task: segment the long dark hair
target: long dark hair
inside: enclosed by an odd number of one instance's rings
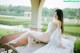
[[[57,19],[61,21],[61,28],[63,34],[63,28],[64,30],[63,25],[63,11],[60,9],[58,9],[55,11],[58,17],[59,18]]]

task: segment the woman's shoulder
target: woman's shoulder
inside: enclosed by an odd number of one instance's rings
[[[57,20],[52,22],[54,24],[61,24],[61,21]]]
[[[57,26],[61,26],[61,21],[57,20],[55,21],[53,21],[52,24]]]
[[[47,24],[49,25],[61,25],[61,21],[57,20],[58,21],[54,21]]]

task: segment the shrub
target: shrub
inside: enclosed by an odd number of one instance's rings
[[[45,26],[41,29],[43,33],[44,32],[47,30],[47,27]]]
[[[74,45],[74,53],[80,53],[80,39],[77,39]]]

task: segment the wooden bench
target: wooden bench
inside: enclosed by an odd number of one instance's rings
[[[0,43],[3,45],[15,39],[20,36],[24,33],[26,32],[20,32],[15,34],[11,34],[1,37],[0,39]],[[12,44],[13,47],[16,47],[24,45],[28,43],[28,37],[26,37],[22,39],[17,43],[16,44]],[[6,51],[10,49],[12,48],[10,48],[6,45],[1,47],[5,49],[5,51]]]

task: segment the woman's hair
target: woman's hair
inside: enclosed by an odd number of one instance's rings
[[[63,34],[63,11],[60,9],[58,9],[55,11],[58,17],[58,20],[62,21],[61,22],[61,29]]]

